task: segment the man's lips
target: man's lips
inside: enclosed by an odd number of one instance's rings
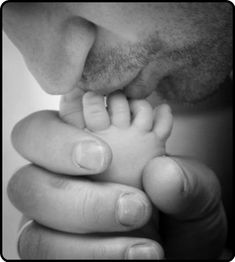
[[[96,85],[89,82],[83,81],[79,84],[79,88],[83,89],[85,91],[92,91],[103,95],[107,95],[117,90],[121,90],[125,93],[127,97],[135,99],[139,99],[144,98],[150,95],[155,88],[151,87],[154,85],[149,85],[143,81],[142,77],[142,73],[140,70],[137,75],[131,78],[127,81],[121,82],[115,85],[111,83],[108,85],[104,83],[96,84]]]

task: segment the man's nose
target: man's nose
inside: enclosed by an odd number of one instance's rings
[[[56,93],[58,92],[61,94],[66,93],[76,86],[81,78],[86,61],[90,51],[95,41],[96,35],[96,26],[92,23],[82,18],[78,17],[72,17],[67,20],[62,24],[61,29],[58,33],[58,41],[53,48],[55,48],[54,55],[52,63],[52,71],[58,66],[58,72],[54,71],[55,74],[52,73],[56,78],[54,79],[57,83],[57,77],[59,77],[57,85]],[[50,92],[50,87],[49,85],[47,91]]]
[[[38,61],[31,61],[34,63],[28,66],[29,68],[45,91],[51,94],[64,94],[68,92],[78,85],[78,83],[81,78],[88,54],[95,41],[96,33],[96,27],[91,23],[79,17],[71,17],[61,23],[55,32],[55,36],[52,33],[51,37],[47,38],[45,44],[45,52],[38,59]]]
[[[66,5],[60,4],[44,3],[25,3],[21,5],[12,3],[4,5],[4,30],[20,51],[25,59],[26,65],[40,85],[45,91],[51,94],[65,94],[77,85],[81,77],[86,59],[92,47],[96,37],[96,26],[92,23],[80,17],[66,8]]]

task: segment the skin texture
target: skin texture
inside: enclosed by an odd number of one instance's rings
[[[58,94],[65,93],[75,87],[107,93],[124,88],[130,97],[143,97],[149,95],[155,88],[163,97],[181,101],[195,102],[210,95],[218,88],[218,84],[227,76],[232,66],[232,8],[230,4],[224,3],[151,3],[147,4],[135,3],[30,3],[23,4],[9,3],[4,6],[4,30],[21,51],[30,70],[43,88],[49,93]]]
[[[22,233],[19,243],[19,253],[22,258],[89,258],[160,258],[164,257],[163,248],[167,258],[216,258],[220,255],[226,236],[226,222],[220,196],[220,187],[215,174],[203,164],[190,158],[173,156],[155,158],[146,168],[143,174],[144,192],[132,187],[109,183],[98,183],[89,179],[89,175],[95,175],[107,169],[112,157],[111,149],[106,143],[62,121],[57,112],[42,110],[20,121],[13,130],[12,137],[13,144],[20,154],[31,161],[32,165],[26,166],[15,173],[8,186],[8,194],[11,202],[24,214],[37,220]],[[63,98],[65,102],[62,111],[69,115],[71,123],[80,107],[77,96],[73,94],[75,89],[90,90],[106,95],[120,88],[131,98],[144,98],[156,89],[159,100],[166,99],[181,103],[195,103],[211,95],[219,88],[218,84],[230,73],[232,66],[232,5],[225,3],[24,3],[6,3],[3,8],[4,30],[23,55],[27,66],[43,89],[52,94],[66,94]],[[102,165],[93,166],[93,170],[77,167],[72,160],[73,151],[79,143],[83,143],[89,137],[97,147],[93,154],[101,154],[103,158]],[[143,226],[155,212],[155,207],[163,212],[160,237],[155,237],[141,238],[129,231]],[[87,153],[87,159],[91,158],[92,154]],[[125,232],[124,236],[116,232]]]
[[[165,143],[171,132],[173,124],[173,119],[170,108],[166,105],[162,105],[153,111],[150,103],[142,99],[128,101],[124,94],[120,92],[115,92],[108,97],[106,102],[108,106],[106,109],[104,97],[93,92],[88,92],[78,98],[82,104],[81,111],[73,112],[73,121],[70,114],[66,114],[67,112],[60,112],[62,119],[66,122],[75,126],[84,126],[84,131],[100,138],[108,144],[111,148],[113,157],[110,165],[101,175],[93,177],[95,180],[125,184],[142,189],[142,173],[145,166],[149,161],[156,157],[165,155]],[[80,154],[79,148],[76,156]],[[89,159],[90,165],[92,165],[92,161]]]
[[[95,232],[94,237],[99,236],[97,232],[126,232],[140,227],[149,220],[151,213],[149,197],[156,207],[165,214],[164,223],[160,227],[164,235],[163,247],[167,257],[178,258],[210,258],[219,256],[226,236],[226,224],[223,210],[220,200],[220,186],[213,172],[197,161],[181,157],[160,157],[153,160],[145,170],[143,176],[144,188],[148,197],[141,191],[131,187],[109,183],[100,183],[89,181],[89,176],[74,179],[70,176],[60,175],[32,165],[24,167],[17,172],[10,181],[8,188],[8,194],[13,204],[27,216],[36,219],[41,225],[32,225],[23,232],[19,251],[21,257],[34,258],[53,258],[62,253],[74,242],[74,235],[70,235],[69,232],[77,232],[77,237],[82,239],[86,237],[85,233]],[[13,134],[19,152],[29,152],[30,148],[23,142],[26,137],[29,144],[33,148],[29,155],[35,164],[41,153],[41,166],[47,167],[47,161],[54,163],[55,168],[59,169],[52,154],[48,154],[47,158],[43,158],[44,152],[40,149],[41,139],[35,141],[35,131],[38,135],[44,130],[35,128],[35,124],[40,123],[47,132],[54,133],[60,126],[47,125],[57,118],[56,113],[45,111],[33,115],[21,122],[21,126]],[[123,242],[118,233],[113,233],[109,235],[101,235],[104,241],[104,248],[108,249],[110,238],[117,241],[113,247],[115,251],[118,245]],[[138,238],[133,241],[131,237],[133,233],[128,233],[123,235],[128,243],[126,250],[135,243],[149,244],[149,238]],[[93,239],[91,234],[91,241],[86,250],[76,246],[73,250],[73,256],[80,257],[81,250],[89,255]],[[52,152],[59,151],[49,135],[44,142]],[[60,141],[65,141],[73,147],[74,141],[68,141],[67,132],[58,134]],[[62,159],[71,159],[71,154],[56,156]],[[107,258],[115,257],[115,253],[108,254],[105,252],[102,257]],[[65,124],[58,119],[58,124],[62,126]],[[123,258],[123,253],[119,252],[119,259]],[[43,225],[51,228],[49,232]],[[159,252],[155,258],[162,257]],[[28,126],[28,133],[23,132],[26,128]],[[37,145],[38,151],[33,150]],[[68,125],[67,131],[72,128]],[[48,240],[52,246],[47,245]],[[66,239],[71,239],[67,244]],[[71,170],[73,165],[71,161]]]

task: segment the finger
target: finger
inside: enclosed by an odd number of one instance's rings
[[[78,88],[74,88],[71,92],[67,94],[62,96],[60,102],[60,110],[59,114],[62,119],[67,123],[75,126],[80,129],[83,129],[85,125],[84,123],[83,110],[82,101],[82,97],[84,93],[85,92]]]
[[[14,128],[12,132],[12,142],[16,150],[24,157],[30,161],[45,168],[54,172],[75,175],[95,174],[104,171],[110,163],[112,155],[110,147],[108,145],[98,138],[65,123],[60,119],[56,111],[41,111],[32,114],[19,122]]]
[[[131,237],[122,237],[91,235],[80,235],[63,233],[46,228],[36,223],[33,223],[24,230],[19,240],[18,249],[21,259],[64,259],[116,259],[161,259],[164,255],[162,247],[157,242],[143,238],[143,239]]]
[[[153,160],[144,171],[143,180],[143,184],[147,194],[156,207],[161,210],[164,214],[160,228],[162,228],[164,235],[164,246],[167,258],[186,259],[194,257],[196,259],[209,259],[218,257],[224,246],[226,238],[226,220],[223,207],[221,201],[221,195],[219,183],[213,172],[208,168],[202,164],[194,160],[176,157],[160,157]]]
[[[92,182],[83,178],[77,179],[73,177],[54,174],[33,165],[28,165],[18,171],[11,179],[8,186],[8,196],[14,206],[27,216],[35,220],[44,225],[61,231],[79,233],[125,231],[143,226],[149,220],[151,213],[151,204],[143,192],[137,189],[118,184]]]

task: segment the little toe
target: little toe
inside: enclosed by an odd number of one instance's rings
[[[152,129],[153,121],[153,113],[152,106],[145,100],[132,100],[130,104],[131,108],[131,112],[133,113],[133,120],[132,124],[140,129],[144,131],[148,131]]]
[[[97,93],[92,92],[88,92],[84,94],[83,99],[83,106],[84,118],[86,126],[89,130],[94,131],[100,131],[106,129],[110,126],[110,120],[109,116],[105,107],[104,98],[104,96],[96,94]]]
[[[156,134],[160,139],[165,140],[170,136],[173,126],[173,117],[170,106],[166,104],[162,104],[155,109],[154,125],[153,129]]]
[[[122,92],[118,91],[116,92],[115,92],[109,96],[107,102],[109,111],[111,118],[112,124],[118,127],[120,127],[124,128],[129,126],[130,124],[130,111],[129,104],[126,97]]]

